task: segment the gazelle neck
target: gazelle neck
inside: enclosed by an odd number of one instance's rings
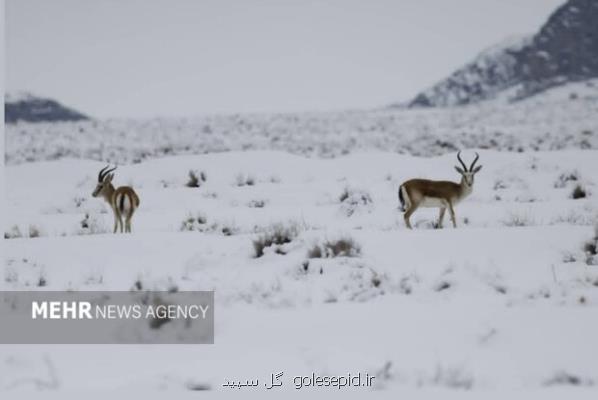
[[[115,191],[115,189],[114,187],[110,182],[104,189],[102,192],[103,197],[110,205],[112,201],[112,197]]]

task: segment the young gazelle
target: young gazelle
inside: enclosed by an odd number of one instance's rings
[[[462,200],[472,192],[475,174],[481,170],[482,166],[474,167],[480,156],[477,154],[469,169],[466,166],[460,157],[460,151],[456,156],[462,167],[455,166],[455,168],[462,176],[460,183],[448,181],[437,181],[422,179],[412,179],[405,182],[399,187],[398,195],[401,205],[401,211],[404,211],[404,218],[407,228],[412,229],[409,219],[418,207],[440,208],[438,227],[442,227],[443,220],[446,209],[448,208],[453,225],[456,229],[456,223],[454,207],[458,202]]]
[[[131,186],[122,186],[115,189],[111,182],[114,176],[113,172],[116,168],[109,169],[108,165],[98,173],[98,183],[92,194],[93,197],[102,196],[106,202],[108,202],[113,211],[115,220],[114,225],[114,233],[116,233],[119,226],[121,234],[123,231],[123,222],[122,217],[125,217],[124,230],[131,233],[131,219],[136,209],[140,203],[139,198]]]

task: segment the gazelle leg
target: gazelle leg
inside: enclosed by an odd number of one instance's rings
[[[438,228],[439,229],[441,229],[443,225],[443,220],[445,215],[446,207],[447,206],[442,206],[444,207],[440,207],[439,215]]]
[[[454,210],[453,205],[452,203],[449,203],[449,209],[451,220],[453,224],[454,229],[455,228],[457,227],[456,222],[455,214]]]
[[[408,229],[412,229],[412,227],[409,220],[410,216],[416,211],[417,207],[416,205],[412,204],[410,206],[405,213],[404,216],[405,223]]]
[[[118,209],[119,208],[114,208],[115,222],[114,233],[118,233],[117,232],[119,229],[122,234],[123,228],[123,226],[122,217]]]
[[[132,215],[128,215],[125,220],[125,230],[128,234],[129,233],[131,232],[131,221]]]

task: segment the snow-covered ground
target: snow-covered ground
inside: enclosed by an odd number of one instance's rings
[[[102,162],[77,159],[32,162],[6,167],[6,255],[0,287],[5,290],[128,290],[139,284],[145,289],[216,290],[216,344],[191,346],[0,346],[0,389],[25,396],[43,390],[60,398],[134,394],[136,398],[165,390],[196,397],[191,389],[231,390],[221,386],[228,379],[269,379],[271,373],[284,371],[284,390],[313,395],[314,389],[294,390],[293,375],[342,375],[361,372],[375,375],[374,388],[319,389],[320,396],[333,393],[361,396],[373,389],[396,396],[453,398],[469,393],[472,398],[551,398],[595,396],[598,383],[598,268],[582,247],[594,236],[593,224],[598,213],[597,194],[598,150],[573,150],[513,153],[477,149],[483,169],[477,176],[473,194],[456,208],[459,228],[432,229],[437,210],[418,210],[411,219],[417,229],[407,230],[397,209],[397,185],[412,176],[457,180],[455,153],[423,158],[371,150],[330,159],[316,159],[275,151],[250,151],[167,157],[119,166],[114,182],[134,186],[142,201],[130,235],[113,235],[107,206],[91,196]],[[341,238],[352,244],[351,257],[310,258],[320,248]],[[288,232],[291,242],[264,248],[264,256],[256,257],[254,244],[276,229]],[[206,175],[199,188],[185,187],[190,169]],[[264,396],[264,389],[234,389],[236,396]],[[14,161],[16,138],[7,137],[7,160]],[[578,185],[586,197],[571,198]],[[577,120],[578,128],[596,121]],[[472,157],[474,149],[467,149],[463,156]]]

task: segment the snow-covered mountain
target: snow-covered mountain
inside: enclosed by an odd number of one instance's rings
[[[598,0],[570,0],[565,4],[558,8],[536,34],[530,37],[510,39],[483,52],[472,61],[432,87],[419,94],[409,103],[409,107],[442,107],[468,104],[497,97],[504,92],[507,101],[514,101],[531,96],[552,87],[566,83],[590,79],[598,76],[598,11]]]
[[[38,97],[28,93],[19,92],[21,93],[9,94],[5,94],[5,123],[15,123],[19,121],[32,122],[78,121],[89,119],[86,115],[67,107],[52,99]]]

